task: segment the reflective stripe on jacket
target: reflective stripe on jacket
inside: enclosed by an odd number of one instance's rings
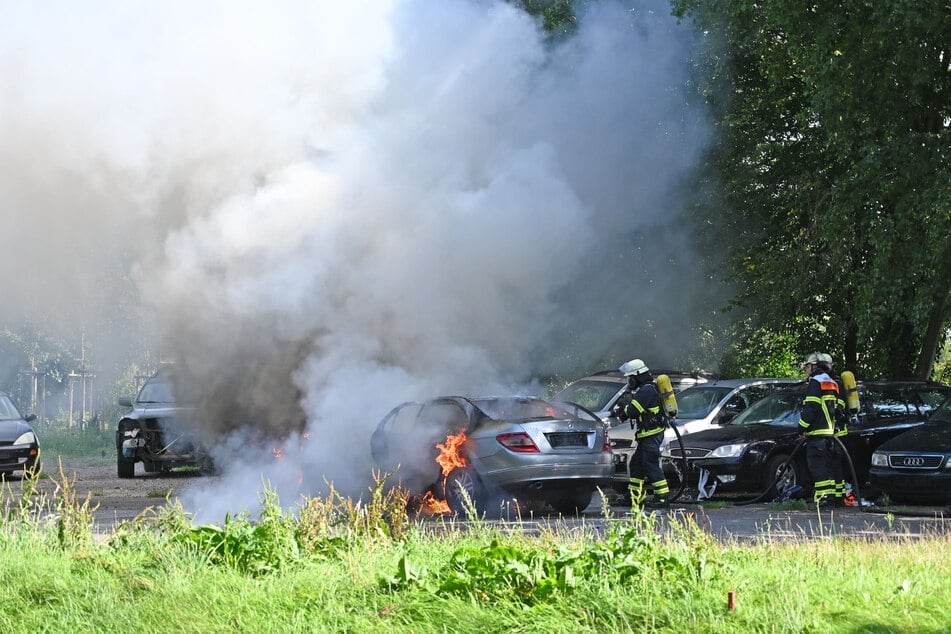
[[[835,434],[835,413],[837,404],[840,400],[839,395],[839,386],[826,372],[812,376],[808,383],[803,403],[799,426],[804,435],[808,437],[821,436],[831,436]]]
[[[637,431],[635,435],[636,440],[664,432],[665,423],[660,414],[662,402],[659,392],[653,383],[646,383],[639,387],[632,400],[625,408],[625,413],[631,420],[636,422]]]

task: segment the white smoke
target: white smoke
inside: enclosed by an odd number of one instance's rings
[[[55,262],[6,281],[26,312],[45,313],[110,285],[116,270],[133,270],[123,307],[141,323],[148,314],[211,412],[210,426],[230,433],[218,454],[225,473],[214,489],[197,491],[188,504],[208,517],[253,506],[263,478],[276,483],[283,498],[319,489],[326,480],[357,494],[369,484],[369,435],[382,416],[399,402],[441,394],[538,391],[531,378],[605,359],[618,362],[636,353],[636,331],[670,287],[656,284],[645,261],[665,262],[668,254],[685,252],[685,238],[653,232],[677,204],[676,194],[704,143],[704,127],[684,101],[690,33],[667,16],[666,2],[638,2],[634,11],[613,1],[593,3],[570,37],[549,41],[529,15],[505,2],[484,0],[284,2],[5,2],[0,37],[0,202],[14,231],[1,237],[4,256],[12,262],[41,255]],[[245,444],[253,427],[292,438],[278,467],[267,448],[256,458]],[[83,312],[87,326],[109,315],[110,306]]]

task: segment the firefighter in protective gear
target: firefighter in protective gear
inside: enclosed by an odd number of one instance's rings
[[[617,416],[622,420],[629,420],[634,430],[637,443],[630,465],[630,488],[634,504],[638,506],[642,503],[655,508],[666,508],[669,504],[669,488],[660,463],[660,449],[664,436],[666,421],[661,413],[662,399],[649,369],[641,359],[634,359],[622,365],[619,369],[628,379],[629,390],[619,401],[619,405],[616,409]],[[645,485],[648,481],[654,497],[645,502]]]
[[[844,409],[839,386],[829,374],[832,368],[831,356],[824,353],[808,354],[802,364],[809,377],[799,423],[800,432],[806,438],[806,454],[807,466],[814,483],[814,501],[821,506],[843,506],[844,482],[842,466],[843,456],[835,438],[838,407]],[[842,493],[838,492],[838,481],[842,479]]]

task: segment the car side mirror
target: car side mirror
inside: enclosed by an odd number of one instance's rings
[[[118,405],[125,407],[132,407],[132,400],[129,396],[118,397]]]
[[[27,422],[31,422],[35,421],[37,418],[36,413],[32,413],[28,415],[23,419]]]

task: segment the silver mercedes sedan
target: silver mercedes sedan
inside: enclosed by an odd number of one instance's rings
[[[514,499],[521,503],[546,503],[559,513],[576,514],[588,506],[597,487],[610,487],[613,470],[612,455],[605,424],[592,412],[575,404],[542,400],[534,397],[495,397],[475,398],[445,396],[418,403],[405,403],[393,409],[379,424],[371,439],[371,451],[377,465],[385,471],[395,473],[399,483],[413,494],[445,502],[447,511],[464,517],[473,511],[482,514]]]

